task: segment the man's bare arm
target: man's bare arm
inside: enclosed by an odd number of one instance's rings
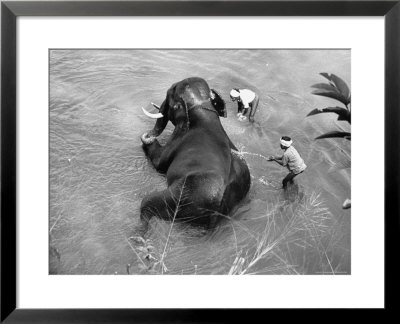
[[[276,162],[282,166],[283,166],[283,160],[282,162],[283,157],[282,156],[278,157],[280,156],[270,156],[269,159],[269,161],[274,161]]]

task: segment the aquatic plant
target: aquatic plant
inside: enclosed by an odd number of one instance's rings
[[[168,233],[161,252],[152,245],[151,239],[145,239],[140,236],[134,236],[130,238],[136,245],[137,250],[128,242],[137,257],[141,263],[139,266],[141,272],[152,274],[163,274],[169,271],[165,263],[168,254],[168,250],[171,249],[172,231],[174,227],[177,214],[180,209],[184,204],[185,198],[186,200],[185,193],[186,177],[185,177],[179,193],[179,197],[172,196],[175,204],[175,208],[171,208],[166,201],[164,201],[167,208],[170,222]]]
[[[310,268],[312,274],[335,274],[339,272],[341,265],[335,259],[338,238],[332,216],[323,201],[320,195],[314,192],[297,205],[294,210],[287,204],[282,210],[282,206],[277,210],[270,210],[266,216],[266,220],[264,230],[255,236],[255,243],[253,247],[245,248],[237,254],[229,271],[231,275],[258,274],[310,274]],[[259,265],[265,264],[264,268]]]
[[[317,89],[312,92],[312,94],[326,97],[334,99],[342,103],[346,107],[332,106],[321,108],[316,108],[309,112],[307,116],[316,115],[322,113],[337,113],[339,121],[346,121],[351,124],[351,111],[350,107],[351,103],[351,95],[350,90],[346,83],[340,78],[334,74],[319,73],[329,81],[329,83],[317,83],[311,87]],[[334,138],[343,138],[351,140],[351,132],[336,131],[332,131],[319,136],[315,139]]]
[[[348,251],[343,251],[341,241],[346,232],[343,222],[347,219],[334,219],[326,206],[320,194],[313,192],[295,202],[279,201],[269,205],[264,213],[258,216],[242,219],[239,214],[237,219],[225,216],[226,220],[218,228],[213,231],[200,232],[188,224],[178,224],[172,219],[170,223],[153,217],[150,237],[135,239],[132,244],[137,251],[135,258],[139,255],[141,259],[139,266],[141,274],[218,274],[241,275],[268,274],[329,274],[348,273],[347,265]]]

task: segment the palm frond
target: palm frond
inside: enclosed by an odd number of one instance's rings
[[[346,106],[351,102],[343,96],[343,95],[336,91],[332,91],[321,89],[317,89],[312,92],[312,94],[322,96],[331,98],[341,102]]]
[[[339,101],[343,103],[347,107],[351,101],[351,97],[349,88],[345,82],[340,78],[333,74],[323,73],[319,73],[324,77],[329,80],[329,84],[323,83],[314,84],[312,87],[317,89],[312,92],[312,94],[322,96],[328,97]]]
[[[350,90],[345,81],[344,81],[339,77],[334,74],[322,73],[320,74],[329,80],[329,81],[333,82],[335,86],[344,97],[348,98],[348,99],[350,103]]]
[[[309,116],[310,116],[322,113],[331,112],[338,114],[338,120],[349,121],[347,122],[351,123],[351,112],[345,108],[339,107],[335,107],[317,108],[311,111],[306,115]]]
[[[348,140],[351,140],[351,133],[348,132],[332,131],[319,136],[314,139],[318,139],[335,138],[344,138]]]

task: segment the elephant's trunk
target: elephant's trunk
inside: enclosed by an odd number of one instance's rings
[[[150,144],[154,141],[156,137],[160,135],[165,128],[168,122],[168,116],[165,115],[161,112],[164,112],[165,106],[165,100],[159,109],[160,112],[155,114],[150,113],[146,111],[146,110],[142,108],[144,113],[151,118],[153,118],[157,119],[156,123],[153,128],[153,129],[148,132],[149,133],[144,133],[141,138],[141,139],[144,144]],[[154,103],[153,106],[155,106]]]

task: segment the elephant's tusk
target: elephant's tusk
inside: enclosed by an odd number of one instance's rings
[[[154,114],[147,111],[142,107],[142,109],[145,115],[151,118],[156,119],[164,117],[163,114],[159,113]]]
[[[161,109],[159,108],[161,107],[156,104],[152,102],[151,103],[154,107],[155,108],[158,110]]]

